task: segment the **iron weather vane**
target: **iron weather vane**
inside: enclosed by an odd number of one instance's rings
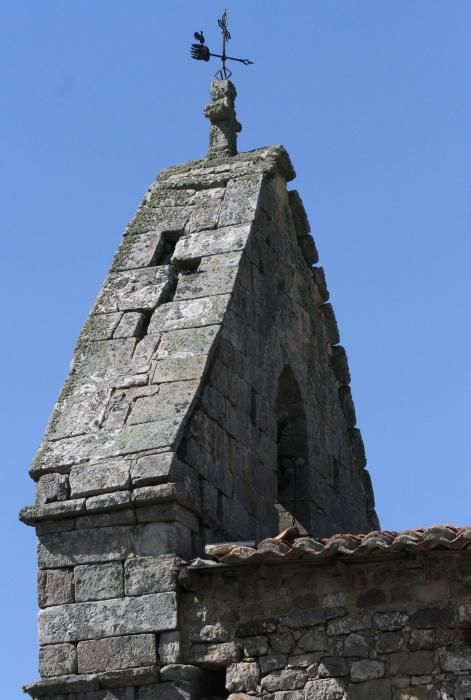
[[[252,60],[238,58],[226,55],[226,45],[231,39],[231,35],[228,29],[227,9],[225,10],[223,16],[217,21],[222,33],[222,54],[218,54],[210,52],[209,47],[205,45],[205,38],[202,30],[194,33],[194,37],[200,42],[191,45],[191,57],[196,60],[200,60],[209,61],[211,57],[221,58],[222,62],[221,68],[216,72],[215,77],[219,80],[229,79],[233,73],[226,66],[226,61],[235,61],[247,65],[253,64]]]

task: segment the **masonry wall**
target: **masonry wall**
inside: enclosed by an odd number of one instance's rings
[[[66,676],[70,693],[86,674],[100,674],[100,683],[138,684],[158,675],[158,667],[178,657],[178,620],[175,582],[180,557],[188,559],[202,552],[205,543],[220,539],[259,539],[277,532],[285,517],[320,536],[338,530],[368,530],[377,525],[371,486],[350,393],[348,369],[321,268],[313,267],[318,257],[299,195],[285,189],[294,172],[284,149],[275,146],[221,161],[202,161],[168,169],[152,185],[125,235],[74,351],[72,369],[54,409],[42,444],[30,471],[37,483],[36,504],[21,511],[21,520],[38,528],[40,673],[44,679]],[[280,376],[288,376],[287,388],[280,393]],[[280,460],[280,419],[285,453]],[[34,693],[51,686],[48,680]]]
[[[182,614],[185,644],[184,655],[186,662],[208,669],[225,670],[227,694],[247,693],[272,700],[462,700],[471,699],[471,553],[465,551],[379,556],[352,562],[341,558],[316,565],[310,564],[245,565],[197,570],[191,582],[193,589],[182,595]]]

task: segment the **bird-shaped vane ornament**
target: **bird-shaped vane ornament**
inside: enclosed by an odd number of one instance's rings
[[[233,74],[226,65],[226,61],[234,61],[249,65],[254,63],[250,60],[233,57],[226,54],[226,43],[231,40],[231,35],[228,29],[227,22],[227,12],[225,9],[223,16],[217,21],[222,33],[222,54],[218,54],[210,52],[209,47],[205,45],[205,38],[202,30],[194,33],[194,37],[200,43],[195,43],[191,45],[191,57],[196,60],[200,60],[209,61],[211,57],[221,58],[222,62],[221,68],[216,72],[215,77],[220,80],[228,79]]]

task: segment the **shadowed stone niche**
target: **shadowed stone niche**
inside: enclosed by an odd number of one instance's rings
[[[301,505],[305,489],[304,478],[304,473],[306,469],[308,449],[307,445],[306,420],[301,393],[293,371],[287,365],[283,370],[279,380],[277,403],[277,421],[278,429],[277,434],[278,456],[278,497],[276,506],[278,514],[280,530],[293,526],[297,526],[306,533],[310,523],[304,520]]]

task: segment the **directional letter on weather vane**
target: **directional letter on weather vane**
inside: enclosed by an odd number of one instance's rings
[[[211,53],[209,49],[205,44],[205,39],[202,31],[193,33],[195,37],[199,42],[199,44],[191,44],[191,55],[193,59],[200,60],[209,61],[211,57],[216,57],[222,59],[222,67],[216,72],[215,77],[220,80],[228,79],[233,74],[225,65],[227,60],[236,61],[248,65],[253,64],[252,60],[232,57],[226,55],[226,43],[231,39],[231,35],[227,27],[227,11],[225,11],[221,19],[217,20],[222,32],[222,54]]]

